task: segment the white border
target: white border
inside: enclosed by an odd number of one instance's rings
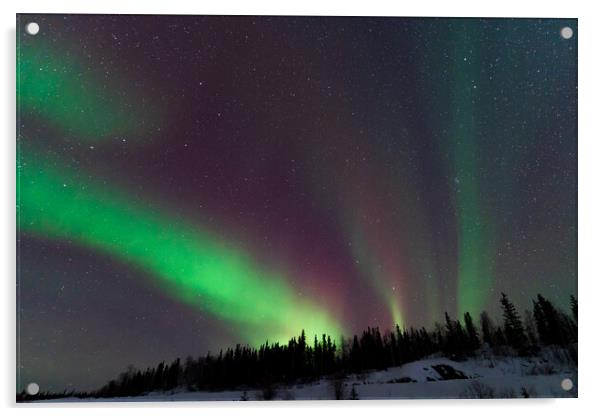
[[[363,414],[370,409],[385,413],[392,412],[461,415],[473,414],[506,415],[510,412],[544,412],[548,415],[587,414],[594,411],[602,374],[601,366],[599,317],[602,273],[599,269],[598,238],[602,233],[600,217],[602,213],[600,162],[602,156],[598,121],[600,117],[602,92],[600,87],[601,55],[600,15],[593,2],[504,0],[494,2],[461,0],[422,1],[345,1],[307,0],[292,2],[259,0],[245,1],[222,0],[209,2],[189,0],[98,0],[94,2],[78,0],[4,0],[0,2],[2,26],[2,52],[0,56],[3,90],[1,115],[5,133],[2,143],[0,175],[2,235],[0,254],[0,263],[3,267],[2,280],[2,333],[0,345],[3,371],[0,380],[1,403],[12,413],[15,409],[15,334],[15,126],[15,13],[125,13],[148,14],[273,14],[320,15],[541,17],[577,17],[579,46],[579,283],[580,348],[579,399],[547,400],[466,401],[462,400],[366,402],[299,402],[241,403],[114,404],[86,406],[21,406],[20,414],[33,414],[37,410],[49,415],[78,414],[84,408],[93,415],[109,411],[114,414],[143,415],[162,415],[173,412],[189,414],[239,414],[242,410],[249,414],[327,414],[343,412],[353,415]]]

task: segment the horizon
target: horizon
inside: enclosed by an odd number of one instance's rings
[[[132,369],[138,371],[145,371],[153,368],[162,362],[168,365],[178,360],[183,362],[189,358],[196,359],[204,359],[209,356],[214,357],[221,356],[223,352],[240,348],[249,348],[257,351],[264,347],[285,346],[291,342],[299,340],[303,334],[306,338],[306,348],[312,348],[316,339],[320,344],[325,336],[332,342],[337,356],[343,353],[344,346],[342,342],[349,347],[353,342],[354,338],[359,337],[368,331],[376,329],[384,338],[397,332],[397,328],[402,333],[414,331],[426,330],[428,334],[437,334],[437,328],[441,331],[445,329],[444,319],[442,323],[435,320],[429,327],[423,326],[416,327],[411,325],[406,327],[400,327],[397,323],[391,327],[383,328],[377,325],[373,327],[369,326],[356,333],[349,335],[343,334],[336,338],[328,334],[307,334],[303,328],[295,335],[290,336],[285,342],[267,340],[254,346],[248,343],[238,343],[220,348],[214,351],[209,350],[205,353],[199,353],[195,355],[179,356],[164,359],[146,366],[138,367],[128,364],[118,373],[95,388],[81,389],[74,387],[53,391],[47,390],[41,391],[36,395],[60,394],[64,392],[85,393],[92,393],[96,392],[106,385],[111,380],[116,380],[120,374],[128,372]],[[502,328],[500,321],[501,317],[484,310],[475,317],[472,317],[476,326],[477,334],[483,345],[484,344],[480,318],[483,313],[487,314],[495,327]],[[456,317],[450,316],[451,322],[457,322],[466,330],[466,324],[463,313]],[[568,316],[569,310],[554,304],[555,309]],[[524,322],[525,318],[524,313],[533,311],[527,309],[522,312],[518,311],[520,319]],[[26,387],[22,386],[21,393],[26,392]],[[569,299],[577,296],[570,294]],[[441,350],[434,354],[442,354]],[[529,329],[536,330],[534,327]]]

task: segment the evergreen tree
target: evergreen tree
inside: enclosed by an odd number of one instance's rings
[[[305,376],[307,372],[307,362],[306,354],[307,344],[305,332],[303,329],[298,339],[297,344],[297,348],[295,352],[295,357],[298,368],[298,371],[301,376]]]
[[[560,345],[566,345],[570,339],[570,328],[568,328],[568,323],[561,319],[561,314],[559,313],[551,302],[540,294],[538,294],[537,299],[534,303],[534,315],[540,340],[545,345],[549,345],[553,344]]]
[[[502,306],[504,322],[504,333],[509,345],[516,349],[520,353],[524,353],[527,343],[527,338],[525,334],[524,328],[519,316],[514,305],[509,300],[506,294],[503,292],[500,300]]]
[[[442,325],[438,322],[435,322],[434,337],[434,341],[439,347],[441,349],[444,343],[444,329]]]
[[[353,386],[351,392],[350,399],[353,400],[359,400],[359,396],[356,391],[355,386]]]
[[[359,372],[362,368],[361,348],[357,336],[354,336],[352,345],[351,349],[350,358],[352,371]]]
[[[185,361],[183,372],[184,376],[184,381],[186,386],[188,390],[193,390],[195,386],[197,373],[197,368],[196,361],[190,356],[188,356]]]
[[[508,345],[508,343],[505,334],[504,336],[504,332],[501,327],[497,327],[493,335],[493,345],[498,346]]]
[[[445,342],[445,346],[444,350],[453,357],[462,356],[470,352],[470,348],[467,336],[459,320],[454,321],[450,319],[449,314],[445,311],[445,320],[446,322],[445,327],[446,331]]]
[[[469,312],[464,313],[464,321],[466,329],[466,332],[468,340],[468,344],[471,351],[477,350],[480,346],[480,341],[478,336],[477,331],[474,325],[473,320]]]
[[[360,336],[341,340],[339,349],[328,335],[315,336],[313,346],[307,343],[305,331],[283,344],[266,342],[258,348],[238,345],[219,351],[218,355],[208,354],[197,359],[188,356],[182,365],[179,358],[170,363],[162,362],[143,371],[137,370],[131,366],[115,380],[111,380],[99,390],[91,394],[97,397],[108,397],[138,395],[153,391],[185,387],[190,390],[201,389],[233,389],[241,386],[259,388],[285,382],[305,381],[336,373],[337,376],[374,369],[381,369],[421,359],[435,352],[442,352],[452,357],[460,358],[480,347],[481,340],[493,346],[510,345],[522,354],[534,351],[531,347],[538,343],[563,345],[577,341],[576,314],[576,299],[571,298],[572,317],[555,308],[550,301],[538,295],[533,308],[533,316],[528,310],[522,322],[513,305],[503,293],[501,299],[504,323],[503,327],[496,326],[485,312],[480,314],[481,339],[469,312],[463,315],[463,325],[445,313],[445,326],[435,323],[434,331],[429,332],[423,327],[418,330],[412,327],[402,329],[398,326],[382,335],[378,327],[365,329]],[[571,348],[572,360],[576,362],[576,348]],[[503,348],[497,353],[504,353]]]
[[[483,342],[488,344],[492,347],[494,344],[493,335],[495,331],[492,321],[487,312],[483,311],[480,315],[481,330]]]
[[[530,346],[534,346],[538,344],[538,341],[536,327],[534,321],[533,313],[529,310],[527,308],[524,313],[525,331]]]
[[[577,322],[578,309],[578,305],[577,300],[574,295],[571,295],[570,298],[570,307],[573,319]]]
[[[455,331],[455,326],[447,312],[443,315],[445,316],[445,328],[444,347],[446,351],[451,354],[455,354],[457,351],[457,341]]]

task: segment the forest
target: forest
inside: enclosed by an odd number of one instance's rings
[[[485,310],[476,319],[467,312],[459,319],[453,319],[445,312],[443,323],[435,323],[432,329],[396,327],[382,332],[379,327],[369,327],[360,334],[337,340],[326,334],[308,339],[304,330],[284,344],[267,342],[259,347],[239,345],[197,357],[178,358],[171,362],[162,362],[153,367],[138,370],[132,366],[97,390],[89,392],[67,391],[56,393],[45,392],[32,397],[23,392],[17,394],[17,401],[53,399],[69,397],[88,398],[103,398],[137,396],[153,392],[183,389],[190,391],[258,388],[263,390],[264,399],[269,399],[275,385],[308,382],[325,377],[337,377],[398,366],[436,354],[458,361],[466,360],[482,349],[491,350],[493,354],[503,356],[536,356],[543,347],[556,345],[567,348],[576,367],[577,361],[577,299],[570,295],[568,313],[557,307],[549,300],[538,294],[532,303],[532,307],[521,315],[505,293],[500,296],[501,322],[497,324]]]

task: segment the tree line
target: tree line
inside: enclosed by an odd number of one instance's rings
[[[191,391],[264,387],[280,383],[305,382],[332,375],[342,375],[397,366],[439,353],[456,360],[463,360],[487,348],[500,355],[536,355],[542,347],[550,345],[568,346],[577,343],[577,299],[570,296],[570,314],[565,313],[540,294],[533,301],[533,308],[525,311],[522,318],[506,294],[501,293],[502,324],[497,325],[486,312],[481,312],[477,324],[467,311],[461,319],[452,319],[446,311],[443,324],[436,323],[431,331],[423,327],[418,329],[412,327],[403,329],[398,326],[381,334],[379,327],[369,328],[349,339],[342,338],[338,344],[327,334],[308,340],[304,331],[284,344],[267,342],[257,348],[241,345],[197,358],[188,357],[182,362],[179,358],[170,363],[162,362],[156,366],[142,370],[129,366],[126,371],[94,392],[64,392],[62,396],[91,397],[117,397],[141,395],[153,391],[167,391],[183,387]],[[573,359],[576,364],[576,349],[572,348]],[[21,400],[27,397],[22,393]]]

